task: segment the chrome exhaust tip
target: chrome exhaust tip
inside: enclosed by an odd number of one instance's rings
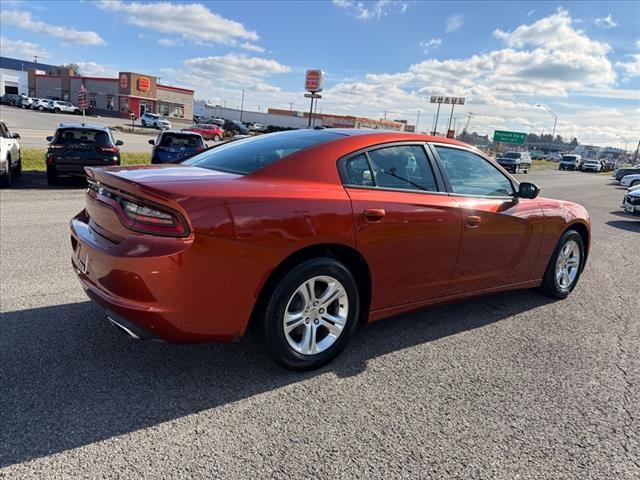
[[[134,339],[141,339],[138,335],[128,328],[119,323],[115,320],[109,316],[107,316],[107,318],[112,325],[117,329],[122,332],[126,335]]]

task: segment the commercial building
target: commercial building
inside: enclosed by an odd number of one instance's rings
[[[28,70],[33,70],[43,74],[48,73],[57,67],[51,65],[5,57],[0,56],[0,95],[7,94],[28,94]]]
[[[59,99],[77,103],[78,93],[83,85],[86,90],[87,102],[87,113],[108,116],[119,116],[127,119],[132,115],[139,117],[147,112],[160,114],[170,119],[191,122],[193,115],[194,91],[185,88],[159,84],[156,77],[132,72],[120,72],[117,78],[86,76],[81,76],[67,68],[61,68],[58,73],[54,74],[28,70],[28,94],[33,97]]]

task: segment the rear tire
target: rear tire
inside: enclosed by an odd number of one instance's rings
[[[48,186],[49,185],[58,185],[59,183],[59,176],[57,172],[54,167],[47,167],[46,173]]]
[[[10,160],[11,159],[7,158],[7,163],[6,170],[4,174],[0,175],[0,188],[9,188],[11,185],[11,173]]]
[[[546,296],[557,299],[564,299],[571,293],[577,284],[581,274],[584,264],[585,256],[584,244],[582,238],[579,233],[574,230],[567,230],[560,238],[554,251],[551,257],[541,285],[539,291]],[[562,274],[566,269],[566,277]]]
[[[213,141],[217,142],[220,141],[220,136],[218,135],[214,135],[213,137]]]
[[[141,122],[143,127],[146,127],[147,125],[145,120],[142,120]]]
[[[38,110],[42,112],[43,110],[44,112],[44,107],[40,106],[39,105]]]
[[[351,273],[343,264],[332,258],[317,258],[305,261],[285,274],[269,294],[267,302],[256,321],[268,353],[277,362],[286,368],[299,371],[316,369],[332,361],[345,347],[356,324],[359,313],[359,295],[356,283]],[[323,294],[329,299],[323,302]]]
[[[14,169],[13,175],[17,177],[22,175],[22,166],[21,157],[20,157],[16,166]]]
[[[61,111],[59,108],[55,108],[54,111],[54,113],[60,113]]]

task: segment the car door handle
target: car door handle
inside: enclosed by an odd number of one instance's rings
[[[386,213],[384,209],[365,209],[363,213],[365,218],[370,222],[374,222],[381,221],[384,217]]]
[[[466,222],[467,226],[473,228],[478,227],[481,223],[481,217],[479,216],[469,216],[467,217],[466,218]]]

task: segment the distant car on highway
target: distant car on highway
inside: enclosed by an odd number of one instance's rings
[[[505,152],[505,153],[497,157],[497,163],[503,167],[506,170],[513,173],[517,173],[521,171],[528,173],[531,167],[532,160],[529,152]]]
[[[628,191],[623,199],[622,207],[626,213],[630,213],[636,215],[640,215],[640,184],[637,187],[629,189]]]
[[[587,171],[592,171],[597,173],[601,171],[602,169],[602,165],[600,161],[601,160],[589,159],[582,164],[581,170],[586,172]]]
[[[170,131],[162,131],[158,136],[156,140],[149,140],[149,144],[154,146],[152,153],[151,164],[176,163],[206,148],[202,137],[199,133],[186,131]]]
[[[66,113],[79,114],[82,112],[78,107],[67,101],[51,100],[48,104],[48,110],[55,113]]]
[[[193,132],[198,133],[202,136],[204,140],[208,140],[219,141],[223,138],[224,132],[220,126],[212,124],[195,124],[190,127],[181,130],[184,131],[189,131]]]
[[[561,157],[559,165],[559,170],[579,170],[582,165],[582,159],[581,155],[573,154],[568,155],[566,154]]]
[[[171,123],[162,116],[157,114],[147,112],[143,114],[140,118],[141,123],[144,127],[149,126],[158,129],[171,129]]]
[[[5,188],[11,186],[12,177],[21,175],[22,171],[21,153],[19,141],[20,135],[17,133],[11,133],[4,122],[0,120],[0,186]]]
[[[45,156],[47,179],[48,185],[56,185],[59,181],[59,177],[63,175],[74,176],[85,176],[85,166],[111,166],[120,164],[120,151],[118,147],[124,144],[121,140],[114,141],[109,129],[103,125],[85,124],[60,124],[54,135],[46,138],[50,142]]]

